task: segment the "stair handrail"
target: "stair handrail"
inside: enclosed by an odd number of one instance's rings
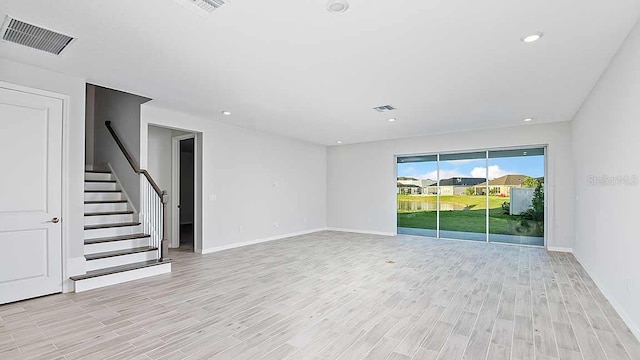
[[[150,183],[158,196],[162,198],[165,193],[157,184],[153,179],[146,169],[141,169],[137,164],[134,159],[124,145],[111,125],[111,121],[105,121],[105,125],[123,154],[129,163],[134,172],[144,175]]]
[[[161,189],[146,169],[141,169],[122,142],[111,124],[111,121],[105,121],[106,127],[133,170],[136,174],[143,175],[147,180],[160,199],[162,206],[162,228],[161,243],[158,248],[159,252],[159,260],[164,260],[164,256],[168,251],[168,241],[166,237],[166,232],[167,221],[166,217],[167,211],[167,200],[166,202],[167,191]]]

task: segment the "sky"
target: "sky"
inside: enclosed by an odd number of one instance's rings
[[[521,156],[523,157],[500,158],[489,159],[489,179],[494,179],[508,174],[515,175],[525,175],[533,177],[540,177],[544,176],[544,156]],[[474,160],[441,161],[440,166],[440,179],[446,179],[454,177],[477,177],[484,178],[486,173],[487,163],[485,159]],[[433,162],[398,163],[398,176],[437,180],[437,165],[435,161]]]

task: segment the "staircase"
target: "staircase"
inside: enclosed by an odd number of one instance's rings
[[[125,198],[117,181],[111,172],[107,170],[86,170],[85,175],[84,249],[87,274],[71,277],[75,285],[75,291],[79,292],[138,279],[171,272],[171,262],[160,260],[159,248],[151,246],[151,235],[144,233],[142,224],[138,220],[138,214],[134,213],[133,208]]]

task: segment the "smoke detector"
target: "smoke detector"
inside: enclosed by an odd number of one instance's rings
[[[338,14],[346,12],[349,8],[349,4],[347,0],[329,0],[327,4],[327,10],[332,13]]]
[[[3,40],[31,48],[47,52],[55,55],[59,55],[75,40],[73,37],[21,21],[7,16],[5,21],[0,31]]]

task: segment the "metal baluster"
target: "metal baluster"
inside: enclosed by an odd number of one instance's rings
[[[141,200],[139,217],[140,217],[139,221],[143,224],[142,229],[143,234],[145,232],[146,214],[146,197],[147,197],[145,188],[144,183],[142,183],[141,188]]]
[[[152,234],[154,243],[154,247],[157,247],[157,238],[155,230],[155,223],[157,214],[156,214],[155,199],[155,194],[152,199],[152,203],[151,203],[153,214],[152,219],[151,217]]]
[[[144,231],[146,235],[149,231],[148,227],[149,213],[149,207],[148,203],[149,199],[148,188],[147,184],[143,180],[144,185],[145,201],[144,208],[145,206],[144,226]],[[152,246],[151,239],[149,245]]]
[[[156,203],[155,198],[156,200],[156,195],[154,195],[152,204],[153,212],[152,223],[153,231],[154,247],[158,248],[157,247],[157,243],[156,224],[157,214]]]
[[[158,196],[159,195],[155,194],[154,199],[154,207],[156,210],[156,216],[154,219],[154,226],[156,237],[156,246],[159,250],[160,245],[159,224],[159,219],[161,215],[160,213],[160,209],[158,205]]]
[[[148,229],[148,187],[147,187],[145,182],[143,180],[143,187],[144,201],[142,205],[143,209],[143,217],[142,221],[143,225],[143,233],[147,233]],[[151,245],[151,243],[148,244]]]
[[[158,248],[158,258],[162,260],[167,254],[168,242],[166,238],[167,233],[166,228],[167,225],[165,197],[167,193],[159,188],[157,184],[146,170],[140,169],[136,162],[126,148],[111,125],[111,121],[105,121],[105,125],[119,148],[134,172],[144,178],[141,183],[139,196],[141,202],[138,211],[139,221],[142,225],[142,233],[149,235],[149,245]]]
[[[157,221],[158,237],[158,251],[159,259],[162,255],[161,256],[162,249],[162,235],[163,237],[162,230],[162,220],[163,216],[162,199],[161,197],[158,197],[156,203],[158,207],[158,217]]]
[[[152,211],[151,206],[151,196],[152,196],[150,187],[148,182],[146,178],[145,178],[144,182],[145,181],[147,193],[147,217],[146,222],[147,232],[150,236],[151,234],[150,241],[150,246],[154,246],[153,240],[153,236],[151,228]]]

